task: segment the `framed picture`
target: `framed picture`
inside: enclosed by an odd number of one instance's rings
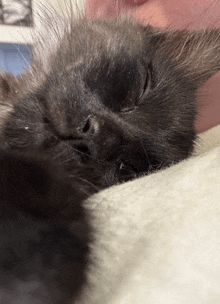
[[[31,48],[33,33],[35,22],[35,16],[37,9],[35,1],[31,0],[0,0],[0,70],[5,72],[9,72],[17,76],[22,73],[29,68],[31,61]]]
[[[35,4],[33,0],[0,0],[0,43],[22,43],[26,44],[31,42],[30,39],[30,33],[33,28],[34,22],[34,18]]]
[[[37,16],[41,15],[43,9],[47,9],[48,6],[52,6],[62,15],[70,6],[68,1],[72,1],[72,8],[75,9],[75,13],[84,11],[85,4],[86,0],[9,0],[0,0],[0,71],[4,71],[9,72],[17,76],[29,68],[31,61],[31,53],[32,49],[31,46],[33,42],[34,32],[35,28],[39,31],[43,25]]]

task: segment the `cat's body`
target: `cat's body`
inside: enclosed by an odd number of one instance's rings
[[[68,178],[62,171],[55,168],[46,160],[36,154],[32,155],[2,153],[0,157],[1,183],[1,208],[0,241],[1,256],[0,261],[0,303],[33,303],[69,303],[80,291],[85,280],[85,268],[88,255],[88,247],[91,231],[88,227],[87,220],[82,205],[83,201],[88,195],[81,191],[81,184],[79,177],[86,174],[86,170],[82,173],[75,171],[76,177]],[[74,183],[74,189],[71,188]]]
[[[12,223],[13,228],[8,227],[10,236],[18,229],[16,225],[22,221],[25,227],[34,226],[33,233],[27,236],[27,241],[22,237],[26,228],[21,228],[17,241],[20,247],[35,241],[40,230],[51,229],[54,237],[57,230],[62,230],[67,239],[65,244],[57,238],[49,248],[42,245],[42,255],[36,259],[32,250],[27,256],[15,248],[13,262],[8,269],[5,265],[5,256],[0,254],[1,267],[9,287],[0,284],[4,290],[2,303],[23,303],[18,296],[20,291],[10,298],[11,288],[16,290],[14,283],[25,269],[26,261],[38,265],[34,268],[33,285],[29,284],[28,274],[21,278],[25,283],[28,290],[34,288],[34,295],[27,293],[26,303],[66,304],[82,288],[86,263],[90,261],[86,253],[89,240],[87,219],[83,215],[83,209],[78,213],[78,208],[82,208],[82,201],[98,190],[171,165],[180,161],[191,155],[196,136],[195,131],[196,106],[195,101],[196,91],[203,83],[220,69],[220,36],[218,30],[188,33],[184,31],[167,32],[140,26],[128,19],[111,22],[98,21],[94,22],[83,19],[71,24],[57,40],[57,45],[46,58],[46,65],[43,50],[47,48],[45,39],[41,58],[37,54],[32,69],[23,79],[23,91],[3,125],[4,145],[4,152],[1,159],[3,181],[1,185],[2,197],[1,203],[5,210],[9,203],[13,210]],[[69,268],[69,260],[65,248],[75,246],[82,257],[82,261],[73,258],[79,267],[62,279],[56,272],[52,278],[44,270],[41,264],[47,254],[53,259],[55,246],[62,257],[58,262],[62,269]],[[35,189],[35,177],[47,157],[52,164],[52,171],[56,172],[56,166],[64,171],[63,179],[67,192],[63,190],[62,182],[57,189],[58,201],[50,191],[44,199],[45,192],[32,201],[41,190],[41,185],[47,189],[47,182],[51,176],[50,169],[41,172],[43,179]],[[10,179],[19,176],[19,169],[21,173],[21,179],[16,179],[15,193],[21,189],[22,195],[10,196],[11,191]],[[10,212],[0,214],[2,219],[0,236],[4,235]],[[10,100],[10,82],[8,87],[3,83],[1,96],[5,96]],[[13,247],[13,242],[9,236],[0,252]],[[37,160],[31,172],[22,169],[25,161],[28,169],[33,158]],[[67,286],[66,281],[77,281],[79,270],[82,274],[79,284]],[[60,177],[55,174],[51,190],[60,183]],[[38,285],[43,290],[39,298],[36,297]],[[46,264],[52,271],[57,265]],[[53,290],[57,290],[60,296],[53,296]],[[78,241],[71,245],[71,236]],[[54,226],[54,222],[58,222],[58,228]],[[23,182],[30,179],[29,185]],[[28,197],[27,202],[21,196]],[[62,210],[66,203],[67,209]],[[50,285],[45,284],[49,279]]]

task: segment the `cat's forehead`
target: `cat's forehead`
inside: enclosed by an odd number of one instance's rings
[[[64,64],[67,70],[74,68],[78,68],[81,66],[88,68],[100,65],[104,61],[116,65],[118,62],[134,60],[138,58],[142,58],[146,47],[144,39],[144,30],[133,22],[126,20],[115,22],[87,21],[83,20],[82,22],[79,22],[71,28],[69,34],[65,36],[65,38],[62,43],[58,56]]]
[[[145,33],[142,27],[128,20],[115,22],[91,21],[83,20],[72,27],[61,43],[60,48],[55,56],[51,66],[51,72],[47,79],[45,92],[48,94],[49,98],[54,100],[59,99],[78,100],[87,99],[88,92],[98,95],[102,100],[113,99],[127,100],[131,95],[134,88],[137,88],[138,94],[142,80],[146,77],[149,60],[145,46]]]

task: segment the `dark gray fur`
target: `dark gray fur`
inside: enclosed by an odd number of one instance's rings
[[[192,154],[195,141],[196,97],[197,90],[220,69],[220,37],[218,29],[198,32],[176,31],[163,31],[139,25],[128,19],[115,21],[90,21],[83,18],[74,22],[60,34],[55,35],[57,39],[56,47],[44,53],[47,48],[47,39],[40,41],[39,48],[35,50],[35,57],[31,72],[22,78],[19,89],[22,93],[12,95],[13,83],[2,81],[1,91],[2,103],[6,104],[17,99],[3,125],[4,151],[1,157],[2,174],[1,191],[1,218],[0,237],[5,239],[1,242],[0,255],[0,291],[4,301],[0,299],[0,303],[23,303],[18,296],[17,284],[26,285],[25,303],[65,304],[80,293],[86,280],[84,275],[88,259],[88,243],[92,241],[82,203],[91,194],[101,189],[166,167],[184,160]],[[49,263],[54,257],[55,247],[60,258],[60,270],[64,277],[59,273],[50,274],[57,266]],[[52,233],[51,246],[46,246],[47,239]],[[36,259],[34,248],[42,248]],[[69,256],[68,250],[73,250],[75,254]],[[16,234],[16,247],[12,236]],[[46,237],[39,240],[39,234]],[[33,250],[23,250],[30,246]],[[54,237],[60,233],[63,237]],[[73,283],[68,285],[70,277]],[[60,176],[57,170],[63,172]],[[16,296],[11,295],[13,290]]]

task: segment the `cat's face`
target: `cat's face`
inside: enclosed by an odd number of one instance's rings
[[[104,185],[128,179],[177,162],[189,156],[192,151],[195,137],[194,123],[195,119],[195,92],[196,82],[178,61],[173,59],[169,52],[174,44],[174,40],[170,42],[170,47],[164,47],[164,33],[159,33],[150,27],[144,28],[129,21],[109,22],[89,22],[83,20],[72,27],[71,31],[60,42],[60,46],[55,55],[51,56],[49,63],[49,68],[43,82],[18,103],[8,121],[5,131],[6,146],[14,149],[39,150],[70,168],[73,164],[99,167]],[[41,68],[37,67],[32,75],[26,77],[38,77],[38,72],[42,74]],[[172,51],[176,53],[177,47]]]

